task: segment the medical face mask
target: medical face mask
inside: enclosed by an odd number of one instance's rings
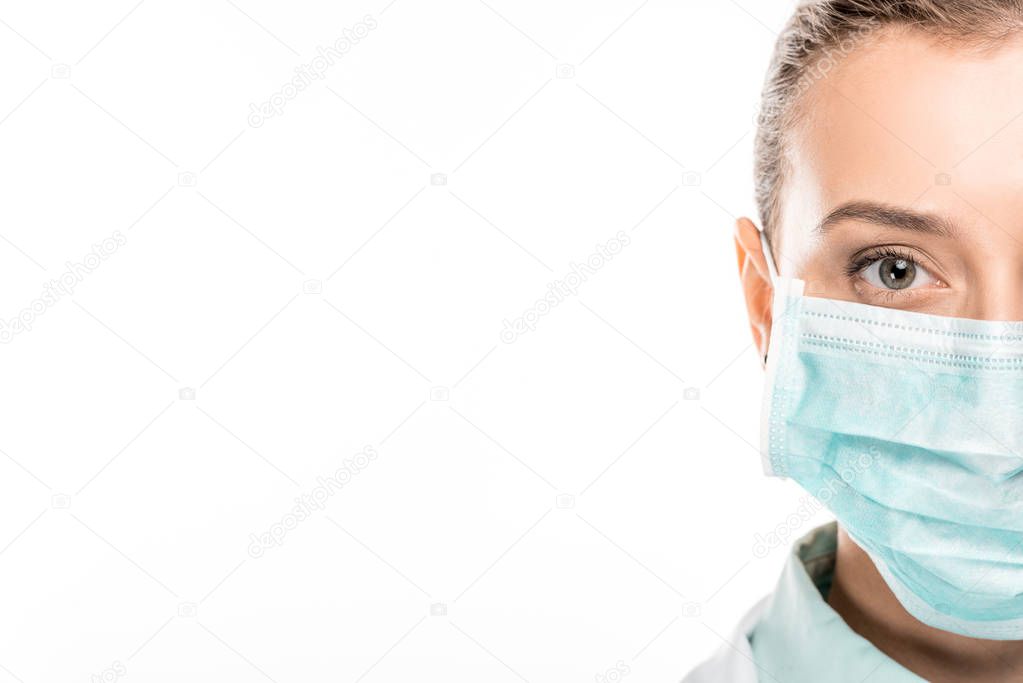
[[[902,606],[924,624],[967,636],[990,639],[1023,639],[1023,323],[972,320],[931,315],[805,295],[803,280],[777,277],[772,264],[774,299],[762,422],[761,447],[763,466],[767,474],[791,478],[826,505],[849,535],[869,556]]]

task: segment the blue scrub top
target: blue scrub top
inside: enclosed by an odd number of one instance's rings
[[[851,629],[825,600],[833,576],[837,543],[837,524],[832,522],[813,530],[795,543],[773,594],[768,597],[760,617],[748,637],[760,680],[784,683],[817,683],[821,681],[857,681],[896,683],[918,683],[925,680],[901,666]]]

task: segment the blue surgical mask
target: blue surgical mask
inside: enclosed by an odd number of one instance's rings
[[[762,421],[761,452],[766,473],[791,478],[828,507],[855,543],[865,550],[902,606],[922,623],[966,636],[998,640],[1023,639],[1023,323],[974,320],[931,315],[805,295],[802,280],[777,277],[772,264],[774,303]]]

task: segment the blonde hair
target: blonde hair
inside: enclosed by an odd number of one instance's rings
[[[788,173],[786,135],[799,114],[801,95],[833,68],[837,60],[883,28],[900,27],[922,30],[942,42],[964,43],[982,49],[993,47],[1023,27],[1023,0],[802,0],[778,37],[761,96],[754,155],[755,197],[762,226],[770,238],[781,219],[780,195],[783,182]]]

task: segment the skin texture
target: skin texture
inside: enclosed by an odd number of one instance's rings
[[[942,315],[979,319],[1023,321],[1023,37],[1013,37],[983,51],[965,44],[941,43],[914,28],[887,27],[866,40],[806,92],[791,139],[791,167],[782,196],[782,217],[773,237],[772,250],[781,275],[806,280],[806,294]],[[840,529],[835,578],[828,602],[852,628],[909,670],[932,681],[1023,681],[1023,641],[994,641],[968,638],[929,627],[907,614],[884,583],[868,556]],[[753,338],[762,357],[769,352],[772,290],[755,223],[746,217],[736,223],[735,241],[739,270]],[[917,266],[910,285],[902,289],[889,288],[882,278],[882,260],[909,257]],[[821,231],[818,226],[835,210],[850,203],[854,205]],[[880,225],[866,203],[889,209]],[[895,257],[876,254],[878,248],[897,251]]]

